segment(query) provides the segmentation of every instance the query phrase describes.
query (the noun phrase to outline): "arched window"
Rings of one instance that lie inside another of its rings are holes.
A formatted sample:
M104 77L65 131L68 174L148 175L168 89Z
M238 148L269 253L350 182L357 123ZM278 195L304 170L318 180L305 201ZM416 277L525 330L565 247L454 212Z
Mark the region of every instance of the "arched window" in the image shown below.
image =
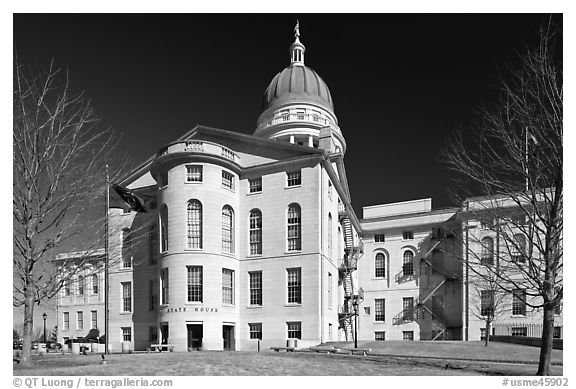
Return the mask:
M262 254L262 215L261 210L255 209L250 212L249 218L250 222L249 237L250 255Z
M126 228L122 230L122 262L124 268L128 268L132 267L132 245L130 229Z
M482 247L481 258L481 264L486 265L492 265L493 263L494 251L494 242L492 238L490 237L484 237L481 242Z
M288 251L297 251L301 250L301 210L298 204L293 203L289 205L287 215L287 235Z
M526 237L522 234L515 234L513 237L513 242L511 242L512 247L511 248L511 256L513 261L521 263L524 263L526 259Z
M332 258L333 254L332 246L333 248L332 239L332 228L333 230L332 221L332 217L330 213L328 215L328 238L327 236L328 242L327 241L328 247L328 256Z
M168 209L166 205L163 205L161 211L160 215L161 231L161 252L165 252L168 251Z
M234 253L234 212L230 206L227 205L222 208L222 248L223 252L230 253Z
M405 250L403 256L403 275L405 276L412 275L414 274L413 265L413 261L414 253L409 250Z
M378 278L384 278L386 277L385 268L385 255L382 253L377 253L375 257L375 277Z
M197 200L190 200L187 205L187 248L194 249L201 249L203 245L202 238L202 204Z

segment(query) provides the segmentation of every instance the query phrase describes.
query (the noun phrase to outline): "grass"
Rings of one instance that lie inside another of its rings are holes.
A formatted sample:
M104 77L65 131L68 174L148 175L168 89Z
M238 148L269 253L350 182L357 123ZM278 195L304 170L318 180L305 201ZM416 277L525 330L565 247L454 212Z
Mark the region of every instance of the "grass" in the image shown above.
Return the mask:
M370 342L358 342L358 348L370 348L373 353L388 355L422 357L448 358L480 360L517 361L536 363L538 362L540 350L538 347L533 347L507 343L495 342L489 343L488 347L484 347L484 342L467 342L449 341L419 342L393 341L377 342L374 341ZM560 363L564 360L562 350L553 350L552 357L552 362ZM330 342L329 345L342 348L353 347L353 343L337 342Z
M280 353L270 351L260 352L242 352L202 351L200 352L114 354L106 357L107 365L100 365L101 355L71 355L49 354L44 357L36 359L34 366L30 368L14 365L13 375L48 376L52 375L73 376L151 376L155 375L176 376L202 376L233 375L256 376L341 376L345 375L364 376L404 376L501 375L534 375L537 369L537 365L520 365L497 363L454 361L422 358L423 351L416 357L357 356L317 354L308 352ZM413 342L406 349L412 348L415 353L424 342ZM562 367L554 366L551 372L556 375L562 375ZM437 356L449 351L448 345L436 352ZM521 350L514 350L515 355L523 354ZM459 355L469 355L462 350ZM405 347L409 342L401 342ZM361 345L371 346L367 342ZM530 355L532 351L523 351Z

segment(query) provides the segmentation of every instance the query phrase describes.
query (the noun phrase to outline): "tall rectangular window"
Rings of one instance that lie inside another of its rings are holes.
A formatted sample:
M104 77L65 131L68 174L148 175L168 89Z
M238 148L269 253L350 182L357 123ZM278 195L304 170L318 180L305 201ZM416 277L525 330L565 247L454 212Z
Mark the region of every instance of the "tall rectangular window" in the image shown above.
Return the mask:
M99 278L96 274L92 276L92 284L93 294L98 294L99 292Z
M301 339L301 322L287 322L288 338L291 339Z
M494 261L494 242L492 238L490 237L484 237L481 241L481 264L489 266L493 265Z
M262 179L260 176L259 178L249 179L249 193L257 193L262 192Z
M161 304L165 305L169 303L169 275L168 268L164 268L161 273Z
M122 340L124 341L128 341L128 342L132 340L131 331L131 327L121 327L122 333Z
M84 324L83 316L83 312L81 311L77 311L77 330L83 330L84 328L83 322Z
M131 233L129 229L126 228L122 230L122 260L123 268L128 268L132 267L132 242Z
M227 189L234 190L234 177L231 173L224 171L222 171L222 187L226 188Z
M256 272L249 272L249 277L250 299L250 305L255 305L262 306L262 274L261 270Z
M327 236L328 256L332 258L333 256L333 251L332 246L333 248L333 234L332 217L330 213L328 215Z
M375 318L374 320L378 322L384 322L385 320L385 299L375 299Z
M288 187L292 187L301 185L301 171L297 171L295 172L287 172L287 185Z
M84 295L84 278L83 276L79 276L78 279L78 294L80 295Z
M203 302L203 270L202 266L188 266L187 269L187 293L187 302Z
M377 243L384 243L385 241L385 234L375 234L374 237L374 242Z
M157 309L158 303L158 289L157 280L149 280L149 311L154 311Z
M299 304L301 303L301 268L293 268L291 269L287 269L288 289L288 303Z
M287 222L288 246L288 251L297 251L301 250L301 210L299 204L290 204L288 208Z
M332 198L332 186L333 186L329 178L328 183L328 196L331 200Z
M169 244L168 235L168 209L166 205L163 205L161 209L160 217L161 231L161 252L165 252L168 251L168 242Z
M553 337L554 339L558 339L562 338L562 327L560 326L554 326L553 333Z
M71 293L70 280L67 280L64 284L64 296L70 296Z
M512 312L513 315L521 315L525 316L526 314L526 291L524 290L518 289L511 292L513 293Z
M328 273L328 308L331 309L333 305L332 288L333 284L332 283L332 274L330 273Z
M63 312L63 330L69 330L69 312Z
M262 323L249 323L250 340L251 339L262 339Z
M494 312L494 291L492 290L483 290L479 293L481 293L481 316L491 316Z
M149 256L149 264L154 266L157 262L157 258L159 250L158 249L158 232L157 225L155 222L150 228L148 232Z
M234 270L228 269L222 269L222 303L227 304L234 305Z
M262 215L261 210L255 209L250 212L249 219L250 217L249 234L250 255L257 255L262 254Z
M512 261L520 263L524 263L526 260L526 237L522 234L515 234L513 237L513 241L509 244L512 246L511 251L511 257Z
M97 311L93 310L92 312L91 310L91 329L96 329L98 328L97 317Z
M203 167L200 165L187 165L186 168L186 182L202 182L203 178Z
M125 312L131 312L132 310L132 297L131 282L124 282L126 283L121 283L122 287L122 311Z
M192 249L202 249L202 204L197 200L189 200L187 206L187 248Z
M232 208L229 206L224 206L222 209L222 251L226 253L234 253L234 214Z
M414 308L414 298L412 297L406 297L404 298L403 299L403 319L407 321L411 321L413 320Z
M376 254L375 261L375 277L378 278L384 278L386 277L385 260L385 255L381 252Z

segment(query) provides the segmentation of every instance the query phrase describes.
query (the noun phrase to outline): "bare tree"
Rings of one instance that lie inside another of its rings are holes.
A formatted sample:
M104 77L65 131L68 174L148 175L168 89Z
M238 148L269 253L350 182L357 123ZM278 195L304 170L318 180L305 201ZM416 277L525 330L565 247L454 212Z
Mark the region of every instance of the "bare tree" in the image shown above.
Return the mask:
M501 77L500 97L495 106L481 110L481 121L475 130L472 142L458 134L448 142L446 157L448 166L456 173L459 193L463 196L480 195L484 197L466 200L463 204L471 219L480 220L484 230L490 232L496 241L496 258L493 266L485 266L472 241L465 254L475 259L468 262L471 271L482 268L478 275L486 274L497 282L499 288L508 292L524 291L518 294L526 305L543 311L543 324L542 343L537 375L549 375L553 338L554 310L562 302L563 292L563 103L562 68L555 56L555 40L559 36L551 22L541 28L539 43L536 47L527 49L520 57L519 67L511 69L511 77ZM481 234L470 233L470 239L481 239Z
M14 66L13 115L13 225L14 230L13 257L13 306L24 306L22 364L30 364L30 346L33 339L33 319L34 305L52 298L75 273L82 270L85 262L93 258L93 253L103 247L104 215L105 163L113 159L117 140L111 129L102 127L88 100L81 94L72 94L67 75L52 66L33 75L16 61ZM60 261L56 267L52 261L59 253L67 251L83 252L84 256L73 258L72 270L67 274L59 273L59 267L66 267L66 261Z
M472 313L477 318L485 323L485 346L488 346L489 342L490 330L493 322L505 312L507 307L506 300L506 292L501 289L495 279L488 276L473 277L471 283L475 292L475 296L471 299Z

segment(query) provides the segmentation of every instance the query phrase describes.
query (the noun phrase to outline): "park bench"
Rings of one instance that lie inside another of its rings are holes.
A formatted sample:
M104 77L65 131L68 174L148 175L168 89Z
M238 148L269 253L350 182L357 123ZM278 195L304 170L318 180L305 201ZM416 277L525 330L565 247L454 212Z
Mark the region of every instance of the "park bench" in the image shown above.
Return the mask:
M333 347L313 347L309 349L317 353L325 353L329 354L338 352L340 349Z
M283 350L287 352L292 352L294 351L294 347L271 347L269 348L277 352L279 352L281 350Z
M369 348L347 348L343 350L345 350L348 351L350 355L354 355L356 353L362 353L363 356L367 356L367 353L371 351L371 349Z
M166 344L151 344L150 347L153 351L160 352L163 350L169 351L172 352L174 351L174 345Z

